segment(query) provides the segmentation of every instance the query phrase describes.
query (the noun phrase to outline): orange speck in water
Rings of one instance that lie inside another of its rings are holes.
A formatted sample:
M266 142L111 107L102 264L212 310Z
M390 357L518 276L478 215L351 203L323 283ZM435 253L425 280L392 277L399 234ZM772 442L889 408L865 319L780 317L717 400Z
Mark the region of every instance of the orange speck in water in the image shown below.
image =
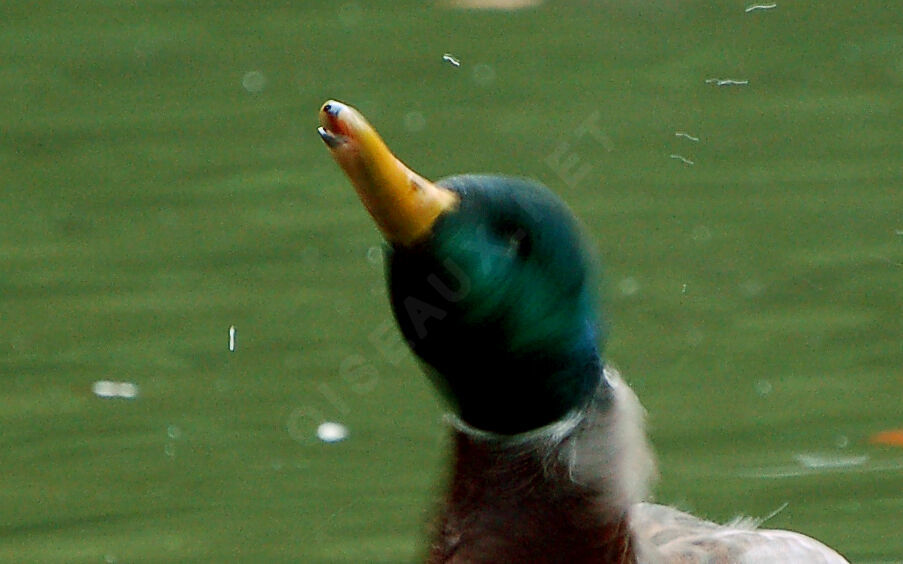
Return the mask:
M878 444L903 447L903 429L899 429L897 430L888 430L877 433L871 436L870 442L874 444Z

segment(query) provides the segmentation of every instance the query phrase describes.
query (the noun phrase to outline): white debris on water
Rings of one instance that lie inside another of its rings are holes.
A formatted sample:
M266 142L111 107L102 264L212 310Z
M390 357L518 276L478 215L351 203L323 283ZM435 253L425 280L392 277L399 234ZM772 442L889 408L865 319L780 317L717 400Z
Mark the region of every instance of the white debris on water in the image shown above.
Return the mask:
M753 298L762 294L766 288L766 285L760 281L755 279L749 279L739 285L739 290L744 297L749 298Z
M835 446L840 449L844 449L848 447L850 442L848 437L845 435L838 435L835 439Z
M446 62L455 67L460 67L460 61L450 53L445 53L442 57L442 61Z
M691 236L692 240L699 242L704 242L710 240L712 237L712 232L707 226L703 225L697 225L692 229Z
M378 265L382 263L383 253L381 246L372 246L368 248L366 255L368 262L374 265Z
M320 424L317 429L317 437L322 441L328 443L333 443L341 441L347 438L349 433L347 427L339 423L327 421Z
M97 381L93 383L92 388L93 393L98 396L104 398L118 397L118 389L119 383L107 381Z
M235 326L230 326L229 331L229 351L234 353L235 349L235 345L236 331Z
M753 468L741 471L737 475L743 478L774 479L781 479L801 477L827 473L864 473L887 472L898 472L903 469L903 460L893 460L885 462L870 462L868 455L859 455L836 460L832 463L824 464L819 455L814 459L807 459L809 465L797 459L797 464L780 466Z
M135 399L138 394L138 386L130 382L120 382L102 380L96 381L92 384L92 392L97 396L106 399L116 398L127 399Z
M167 441L164 447L164 454L170 458L175 458L176 454L176 442L182 437L182 432L180 428L173 424L167 425Z
M808 469L841 468L856 466L860 466L866 463L870 457L867 455L862 455L846 456L830 454L801 453L794 456L799 464Z
M695 142L699 142L699 138L689 134L689 133L682 131L677 131L679 132L675 132L675 136L685 138L691 141Z
M267 82L265 75L261 72L256 70L245 73L242 79L242 87L248 92L252 94L256 94L261 92L265 89Z
M772 392L773 386L769 381L765 380L758 380L755 384L756 392L761 396L766 396Z
M410 111L404 117L404 126L407 131L414 132L418 132L424 129L426 124L426 120L422 112L416 111Z
M672 159L678 160L687 165L691 166L695 164L695 162L687 158L677 154L672 154L668 156Z
M772 3L770 4L754 4L749 6L745 8L745 13L748 13L761 10L769 10L773 9L777 7L777 3Z
M620 281L618 285L619 289L623 295L628 296L632 296L638 293L640 289L640 284L633 276L629 276L624 278Z
M735 79L730 79L710 78L705 80L705 83L710 84L714 84L717 86L744 86L749 84L749 81L745 79L741 80Z
M505 11L510 11L537 6L543 3L544 0L444 0L444 4L454 8L467 9L479 9Z
M757 524L760 525L765 522L768 521L780 513L789 506L789 502L785 501L776 509L761 519L757 519Z

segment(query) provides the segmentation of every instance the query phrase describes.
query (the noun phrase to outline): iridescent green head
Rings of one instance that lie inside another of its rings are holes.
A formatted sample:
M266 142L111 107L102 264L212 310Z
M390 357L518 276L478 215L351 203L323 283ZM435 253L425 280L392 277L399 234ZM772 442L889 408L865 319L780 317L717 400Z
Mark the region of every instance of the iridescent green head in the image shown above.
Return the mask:
M387 150L370 125L351 107L331 101L321 111L321 135L348 174L388 242L387 275L393 311L404 336L436 384L467 424L483 430L508 434L523 432L554 422L585 403L599 384L601 339L592 296L591 271L578 226L569 210L552 192L537 183L509 177L470 175L450 177L434 184L411 172Z

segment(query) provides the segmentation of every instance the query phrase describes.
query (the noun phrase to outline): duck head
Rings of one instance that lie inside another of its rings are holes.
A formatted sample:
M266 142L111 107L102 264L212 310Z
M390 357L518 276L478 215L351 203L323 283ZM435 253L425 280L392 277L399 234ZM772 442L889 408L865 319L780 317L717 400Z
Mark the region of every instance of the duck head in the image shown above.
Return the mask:
M351 106L332 100L321 106L319 133L339 165L345 171L387 243L387 280L393 313L404 336L428 374L465 423L480 430L500 434L517 434L548 425L583 407L598 386L600 375L600 331L591 294L591 270L580 231L570 211L554 194L536 182L504 176L459 175L432 182L413 172L391 153L373 127Z

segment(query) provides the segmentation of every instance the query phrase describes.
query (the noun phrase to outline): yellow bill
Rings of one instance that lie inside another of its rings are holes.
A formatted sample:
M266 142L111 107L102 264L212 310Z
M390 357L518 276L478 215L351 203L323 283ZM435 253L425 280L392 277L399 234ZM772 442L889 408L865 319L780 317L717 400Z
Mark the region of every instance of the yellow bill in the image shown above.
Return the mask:
M456 208L459 197L452 191L435 184L415 173L394 156L376 131L355 108L330 99L321 108L319 114L320 125L318 132L335 159L355 186L357 193L387 241L407 247L426 237L438 217L444 212Z

